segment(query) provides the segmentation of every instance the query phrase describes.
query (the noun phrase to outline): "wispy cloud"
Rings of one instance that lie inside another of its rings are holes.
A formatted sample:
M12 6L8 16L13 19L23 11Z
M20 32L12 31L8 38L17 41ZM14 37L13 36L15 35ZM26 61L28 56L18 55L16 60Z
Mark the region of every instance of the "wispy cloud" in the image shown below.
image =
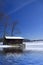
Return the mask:
M33 2L37 0L31 0L23 4L19 7L9 12L7 15L9 15L18 11L22 8L26 6L27 5L31 4Z

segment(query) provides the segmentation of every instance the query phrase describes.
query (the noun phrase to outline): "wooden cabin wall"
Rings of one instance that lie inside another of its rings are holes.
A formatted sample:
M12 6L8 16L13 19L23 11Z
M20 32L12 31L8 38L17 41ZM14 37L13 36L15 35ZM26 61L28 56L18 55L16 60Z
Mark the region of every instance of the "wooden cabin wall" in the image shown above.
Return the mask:
M21 39L4 39L4 43L2 44L7 45L18 44L22 44L23 40Z

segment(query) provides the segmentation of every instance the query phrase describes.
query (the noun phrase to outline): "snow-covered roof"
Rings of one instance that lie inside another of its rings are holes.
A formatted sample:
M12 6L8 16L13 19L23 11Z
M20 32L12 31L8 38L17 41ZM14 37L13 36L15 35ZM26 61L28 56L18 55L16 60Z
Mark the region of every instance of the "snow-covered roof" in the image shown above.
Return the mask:
M11 36L5 36L6 39L25 39L23 37L19 37Z

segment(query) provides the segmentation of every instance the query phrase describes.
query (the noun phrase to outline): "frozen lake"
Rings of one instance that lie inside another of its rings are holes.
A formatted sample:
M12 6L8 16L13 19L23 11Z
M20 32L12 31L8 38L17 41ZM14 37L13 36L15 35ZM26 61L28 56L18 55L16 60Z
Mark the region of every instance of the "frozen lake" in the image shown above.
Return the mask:
M23 52L25 53L17 54L10 54L12 53L6 54L0 54L0 65L43 65L43 52Z
M28 43L30 42L26 43L28 42L24 43L25 44L26 44L25 50L27 51L27 52L19 53L20 54L15 53L11 54L13 53L8 53L6 54L0 53L0 65L43 65L43 42L38 43L40 42L35 43L37 42L33 43ZM38 50L39 49L40 50L39 48L41 48L41 50L42 51L28 51L27 50L31 50L29 49L33 50L36 48ZM3 44L2 42L1 45ZM1 48L0 50L2 50ZM32 48L33 48L34 49L32 49Z

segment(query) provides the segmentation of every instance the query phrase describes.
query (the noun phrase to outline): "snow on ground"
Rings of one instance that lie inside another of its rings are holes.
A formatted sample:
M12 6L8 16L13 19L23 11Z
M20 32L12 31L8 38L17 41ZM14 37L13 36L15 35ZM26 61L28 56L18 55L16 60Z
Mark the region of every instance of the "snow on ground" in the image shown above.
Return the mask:
M35 42L24 42L22 43L26 45L25 46L24 51L30 51L28 50L37 51L43 51L43 41L37 41ZM0 45L3 45L3 42L0 42ZM2 50L4 49L0 47L0 50Z
M32 50L33 51L43 51L43 41L39 41L35 42L26 42L22 43L25 44L25 48L24 51Z

